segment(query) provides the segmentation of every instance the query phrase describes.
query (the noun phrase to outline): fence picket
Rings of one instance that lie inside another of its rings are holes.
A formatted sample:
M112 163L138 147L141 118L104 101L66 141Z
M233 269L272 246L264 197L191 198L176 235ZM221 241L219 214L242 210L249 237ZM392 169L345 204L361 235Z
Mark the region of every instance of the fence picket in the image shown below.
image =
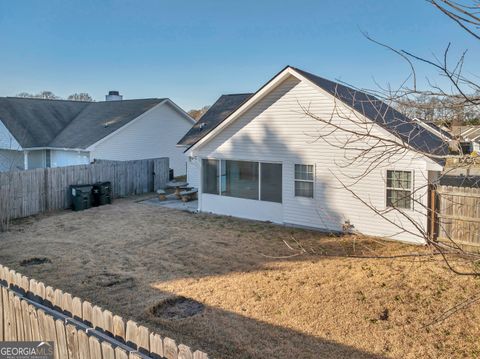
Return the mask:
M10 219L25 217L49 211L65 209L71 207L71 201L69 193L69 185L91 184L97 181L108 181L112 182L113 199L126 196L151 192L159 188L163 188L168 180L169 158L164 158L130 161L99 161L93 164L21 171L0 172L0 229L7 226Z

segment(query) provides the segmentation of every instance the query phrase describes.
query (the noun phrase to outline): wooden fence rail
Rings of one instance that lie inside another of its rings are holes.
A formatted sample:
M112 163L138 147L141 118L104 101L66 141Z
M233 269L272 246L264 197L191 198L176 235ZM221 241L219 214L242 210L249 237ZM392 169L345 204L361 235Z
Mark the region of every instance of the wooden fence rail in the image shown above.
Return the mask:
M480 188L444 186L441 185L436 188L437 200L437 213L438 221L437 226L438 240L452 243L452 241L459 245L469 247L478 247L480 250Z
M198 350L194 352L187 346L182 344L178 345L173 339L163 337L132 321L126 321L121 317L70 294L43 284L0 265L0 341L54 341L55 359L157 359L161 358L172 359L209 359L206 354Z
M13 219L24 217L54 210L64 209L70 207L69 185L90 184L102 181L111 181L114 198L150 192L165 187L169 174L169 158L163 158L152 159L129 161L102 161L93 164L22 171L0 172L0 217Z

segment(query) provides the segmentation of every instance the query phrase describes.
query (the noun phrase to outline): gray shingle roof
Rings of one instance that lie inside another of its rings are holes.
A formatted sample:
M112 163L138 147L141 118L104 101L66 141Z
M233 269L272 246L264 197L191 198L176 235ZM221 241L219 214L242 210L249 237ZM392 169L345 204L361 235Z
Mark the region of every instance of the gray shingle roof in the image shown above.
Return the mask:
M356 90L336 82L328 80L302 70L290 66L286 66L291 68L303 76L347 105L395 135L415 149L421 152L437 155L444 155L448 153L448 144L439 137L422 127L382 101L377 98L362 91ZM182 139L178 145L192 146L222 122L241 105L254 94L244 94L242 95L223 95L217 101Z
M66 148L86 148L124 125L164 100L165 99L147 99L99 102L89 102L19 98L0 98L0 119L23 148L47 147Z
M178 145L185 146L192 146L221 123L235 110L239 107L254 94L249 93L244 94L236 94L222 95L183 137L178 143Z
M427 153L440 156L448 154L448 144L439 137L416 123L415 122L377 98L369 94L329 80L320 77L299 69L291 67L296 71L308 79L312 82L364 116L373 121L408 144L414 149L420 152Z
M38 147L45 147L90 103L71 101L61 101L21 98L0 98L0 119L10 132L20 144L23 148Z
M67 127L62 130L50 144L51 147L66 148L86 148L100 140L163 101L163 99L140 99L136 100L108 101L92 103L83 110Z

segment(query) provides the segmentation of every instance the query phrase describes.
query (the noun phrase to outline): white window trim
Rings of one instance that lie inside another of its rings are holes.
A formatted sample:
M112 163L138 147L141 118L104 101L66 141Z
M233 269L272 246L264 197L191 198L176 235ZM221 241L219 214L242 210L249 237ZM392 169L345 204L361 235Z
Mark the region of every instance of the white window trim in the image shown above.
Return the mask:
M385 187L384 191L385 197L385 207L386 209L393 208L397 208L404 211L414 211L415 206L414 193L414 187L415 189L414 182L415 174L414 170L398 169L390 169L390 168L385 171L385 183L384 181ZM410 208L405 208L389 206L388 204L388 200L387 191L389 190L396 190L403 191L401 190L407 191L409 190L411 194L411 204ZM410 189L403 189L392 187L388 187L388 171L401 172L408 172L411 174Z
M293 169L294 175L294 196L295 198L299 198L314 199L315 197L315 185L316 169L315 164L301 163L294 163ZM312 195L311 197L303 196L297 196L295 192L295 182L305 182L312 183ZM312 166L312 180L310 180L296 179L295 166L298 165Z
M202 181L201 185L202 193L203 195L203 160L214 160L218 161L218 171L217 175L218 183L218 194L206 193L204 194L217 195L223 197L229 197L231 196L222 195L222 161L237 161L257 163L258 165L258 195L257 199L246 199L249 200L259 201L263 202L283 204L283 169L284 165L283 162L278 161L256 160L234 159L225 159L210 157L204 157L200 159L202 160L201 177ZM266 201L261 200L261 163L270 164L280 164L282 167L282 202L278 202ZM236 197L230 197L233 198L238 198ZM311 198L309 197L303 197L306 198Z

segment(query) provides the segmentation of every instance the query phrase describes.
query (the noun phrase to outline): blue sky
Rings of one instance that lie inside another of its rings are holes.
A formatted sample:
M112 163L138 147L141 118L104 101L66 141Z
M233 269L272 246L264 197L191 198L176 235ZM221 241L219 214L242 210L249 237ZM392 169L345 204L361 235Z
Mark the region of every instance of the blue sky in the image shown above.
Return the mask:
M374 79L382 84L399 84L408 73L408 68L396 56L366 40L360 30L401 49L407 49L421 55L441 54L448 42L452 42L454 54L469 48L467 71L479 73L475 64L480 63L479 45L424 0L309 0L283 1L258 0L252 1L202 0L164 1L158 0L78 1L56 0L42 1L0 0L0 96L11 96L24 91L33 93L48 90L65 97L74 92L88 92L97 100L102 100L109 89L119 90L126 98L169 97L187 110L210 104L222 93L253 92L286 65L292 65L331 79L338 79L363 88L375 88Z

